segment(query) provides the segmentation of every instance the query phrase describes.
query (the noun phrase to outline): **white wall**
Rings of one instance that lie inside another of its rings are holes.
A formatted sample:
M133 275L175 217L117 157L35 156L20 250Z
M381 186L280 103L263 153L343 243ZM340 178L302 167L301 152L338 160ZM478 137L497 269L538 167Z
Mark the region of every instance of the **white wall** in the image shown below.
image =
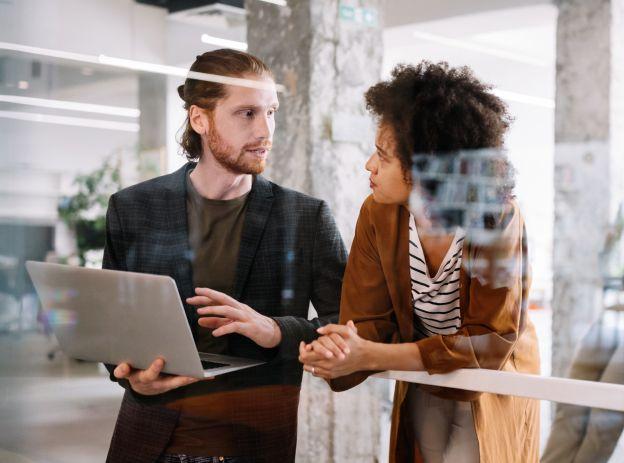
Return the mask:
M384 77L389 76L390 70L398 63L416 63L424 59L432 61L446 61L453 66L468 65L477 76L497 89L550 101L554 99L555 46L556 8L550 4L494 11L390 28L384 33ZM554 110L543 106L508 100L509 110L515 120L505 141L510 157L517 170L517 195L527 224L534 279L532 297L539 299L543 295L548 302L551 292L551 272L553 203ZM427 39L415 36L415 32L430 34ZM509 53L517 58L501 57L499 52Z

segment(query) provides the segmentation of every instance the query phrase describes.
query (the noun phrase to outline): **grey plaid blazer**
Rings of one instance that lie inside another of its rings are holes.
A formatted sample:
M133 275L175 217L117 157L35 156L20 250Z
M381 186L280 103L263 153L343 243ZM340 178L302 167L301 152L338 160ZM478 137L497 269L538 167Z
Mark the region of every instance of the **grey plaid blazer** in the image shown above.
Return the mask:
M283 339L281 345L273 349L263 349L241 335L229 335L229 352L233 355L263 359L268 362L261 366L221 376L209 382L198 383L215 391L239 389L256 386L276 384L301 385L302 367L297 361L298 343L302 340L309 342L317 336L315 329L324 324L337 321L342 278L347 255L344 245L327 205L323 201L281 187L257 175L251 189L241 240L235 286L233 297L247 304L259 312L275 319L282 331ZM193 295L191 253L188 238L186 203L186 175L194 163L189 163L177 171L121 190L110 198L107 214L106 239L103 267L109 269L168 275L175 279L182 301ZM118 382L126 389L112 439L107 462L154 462L166 447L177 422L178 412L163 407L163 403L175 399L181 391L177 390L157 396L143 396L133 391L125 380ZM185 305L189 325L195 335L198 319L194 307ZM319 318L307 320L310 301L314 305ZM294 448L285 450L284 461L294 460ZM296 434L296 422L291 431Z

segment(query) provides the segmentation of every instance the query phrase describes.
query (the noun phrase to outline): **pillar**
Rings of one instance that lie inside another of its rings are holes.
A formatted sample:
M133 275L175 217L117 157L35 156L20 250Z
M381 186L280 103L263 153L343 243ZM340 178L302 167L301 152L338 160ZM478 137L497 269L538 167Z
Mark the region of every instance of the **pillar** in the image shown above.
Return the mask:
M553 254L553 375L562 376L566 374L576 344L603 308L601 252L604 246L609 223L614 219L618 206L624 199L623 137L624 123L624 0L558 0L559 14L557 28L557 58L555 132L555 212Z
M264 60L274 72L277 82L285 85L285 92L281 93L274 143L266 174L273 181L326 200L331 208L347 246L351 243L359 208L368 193L368 180L364 165L373 148L375 128L365 109L363 96L365 91L380 79L382 57L381 0L346 1L330 0L289 0L286 7L262 2L247 2L248 18L247 40L250 52ZM305 374L300 405L297 462L375 462L380 452L380 435L388 430L381 430L383 401L388 397L388 382L371 379L351 391L334 394L323 381Z

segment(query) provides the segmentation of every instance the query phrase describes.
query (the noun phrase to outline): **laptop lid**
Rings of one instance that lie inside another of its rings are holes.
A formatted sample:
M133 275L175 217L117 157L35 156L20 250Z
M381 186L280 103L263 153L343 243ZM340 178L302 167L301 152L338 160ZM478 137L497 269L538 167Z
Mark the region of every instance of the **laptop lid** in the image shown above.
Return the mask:
M31 261L27 261L26 266L42 304L63 351L71 358L114 364L127 362L135 368L146 369L157 356L166 359L163 372L200 378L222 374L262 363L255 360L213 355L209 360L213 367L208 369L203 368L174 279L168 276L79 267Z

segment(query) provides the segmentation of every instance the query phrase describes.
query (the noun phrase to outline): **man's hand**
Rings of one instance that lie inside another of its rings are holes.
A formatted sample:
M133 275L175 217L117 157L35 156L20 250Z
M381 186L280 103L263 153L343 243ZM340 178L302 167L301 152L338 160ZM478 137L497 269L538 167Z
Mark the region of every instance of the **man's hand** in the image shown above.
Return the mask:
M202 316L198 322L200 326L213 329L212 335L217 337L233 333L237 333L247 337L260 346L266 348L272 348L277 346L281 343L282 335L280 328L274 320L259 313L247 305L239 302L226 294L206 288L196 288L196 296L187 299L187 303L199 307L196 312Z
M190 377L182 376L163 375L161 372L165 363L162 358L158 358L145 370L138 370L134 369L127 363L122 363L117 366L114 371L114 376L118 379L127 379L135 392L144 395L157 395L179 387L197 382L199 379Z

